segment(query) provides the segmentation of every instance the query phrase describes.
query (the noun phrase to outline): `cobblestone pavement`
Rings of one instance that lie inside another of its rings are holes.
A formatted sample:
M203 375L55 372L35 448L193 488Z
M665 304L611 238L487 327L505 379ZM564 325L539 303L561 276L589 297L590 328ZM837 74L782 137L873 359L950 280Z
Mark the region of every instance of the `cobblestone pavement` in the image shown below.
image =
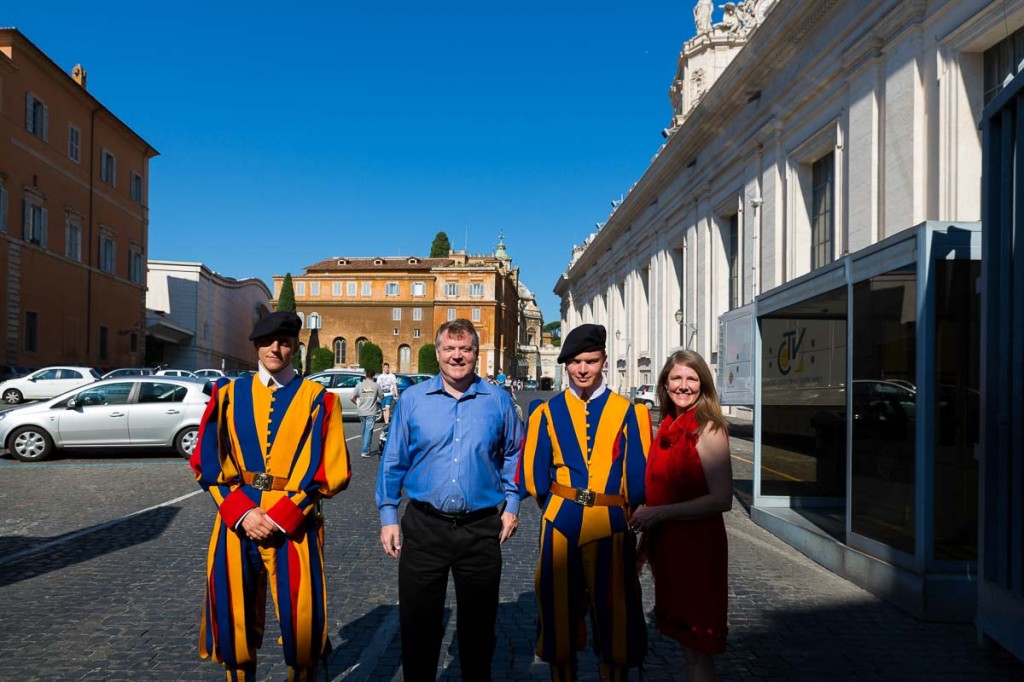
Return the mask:
M222 680L219 666L199 659L196 652L206 546L214 511L208 496L198 493L184 461L170 455L108 457L102 453L31 465L0 457L0 680ZM730 637L728 650L718 661L722 680L1023 680L1024 665L1000 651L980 651L971 625L924 624L818 566L752 523L739 503L725 516L730 539ZM353 458L353 485L326 505L330 630L335 649L330 659L330 679L362 682L401 680L397 610L397 564L380 549L373 487L379 460ZM533 657L535 609L532 588L539 516L534 504L525 503L519 532L506 546L494 668L495 681L548 679L547 668ZM645 678L652 681L685 679L680 649L649 625L651 648ZM272 610L258 679L286 680ZM438 678L460 680L451 613ZM597 680L593 656L587 651L581 657L581 679ZM733 451L741 458L750 444L735 437ZM649 612L652 592L647 573L643 578ZM350 422L346 432L354 437L358 427Z

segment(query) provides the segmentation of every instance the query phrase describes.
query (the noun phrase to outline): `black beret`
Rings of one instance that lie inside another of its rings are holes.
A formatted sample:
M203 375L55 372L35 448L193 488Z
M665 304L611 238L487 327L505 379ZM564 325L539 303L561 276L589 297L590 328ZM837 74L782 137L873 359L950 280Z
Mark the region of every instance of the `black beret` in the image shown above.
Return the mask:
M606 339L607 335L605 327L601 325L589 324L583 324L571 330L562 343L561 351L557 359L558 364L567 362L580 353L605 350Z
M297 337L302 325L302 320L295 312L275 311L261 318L254 326L249 336L249 340L253 341L260 338L274 336L280 336Z

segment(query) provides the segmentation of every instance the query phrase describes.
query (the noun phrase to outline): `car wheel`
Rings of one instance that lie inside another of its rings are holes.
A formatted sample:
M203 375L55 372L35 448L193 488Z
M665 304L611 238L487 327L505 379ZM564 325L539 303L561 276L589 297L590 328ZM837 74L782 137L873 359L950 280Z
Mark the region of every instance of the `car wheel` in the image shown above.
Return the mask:
M179 455L185 458L190 458L194 450L198 440L198 427L192 426L184 429L177 434L174 440L174 446Z
M34 426L26 426L15 430L9 440L9 446L11 453L16 459L27 462L41 461L47 458L52 452L54 445L51 437L45 430Z
M649 409L653 409L655 404L651 401L645 400L641 400L640 403L641 404Z
M22 393L16 389L11 388L4 391L2 397L2 399L5 403L15 405L20 403L23 398Z

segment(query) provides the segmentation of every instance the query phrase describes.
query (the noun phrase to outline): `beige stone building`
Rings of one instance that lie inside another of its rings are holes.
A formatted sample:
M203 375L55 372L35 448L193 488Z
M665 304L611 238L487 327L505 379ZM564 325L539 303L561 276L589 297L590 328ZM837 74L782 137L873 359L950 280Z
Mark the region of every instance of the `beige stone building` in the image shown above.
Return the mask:
M307 267L304 273L292 276L297 311L305 322L301 338L306 358L314 348L325 347L334 351L334 367L358 367L360 346L369 341L380 347L393 372L419 372L418 353L424 345L433 345L435 330L446 321L461 318L470 319L479 331L481 344L478 371L482 375L493 375L515 368L519 320L518 273L501 240L494 253L474 255L454 250L445 259L408 256L364 258L332 257ZM274 305L279 300L283 276L274 276Z
M148 238L148 198L149 162L158 152L86 90L86 71L78 64L70 76L17 29L0 29L0 321L0 355L6 363L35 367L58 363L73 363L105 368L141 364L145 356L145 297Z

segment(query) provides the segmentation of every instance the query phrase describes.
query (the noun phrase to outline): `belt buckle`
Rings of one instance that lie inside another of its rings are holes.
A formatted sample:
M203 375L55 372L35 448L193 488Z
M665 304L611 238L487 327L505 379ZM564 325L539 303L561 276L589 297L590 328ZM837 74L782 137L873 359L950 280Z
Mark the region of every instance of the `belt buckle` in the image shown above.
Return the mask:
M262 491L268 491L272 490L273 484L273 477L267 473L261 472L255 473L254 472L252 486Z
M594 505L596 493L592 490L588 489L577 489L575 495L574 501L582 506L591 507Z

